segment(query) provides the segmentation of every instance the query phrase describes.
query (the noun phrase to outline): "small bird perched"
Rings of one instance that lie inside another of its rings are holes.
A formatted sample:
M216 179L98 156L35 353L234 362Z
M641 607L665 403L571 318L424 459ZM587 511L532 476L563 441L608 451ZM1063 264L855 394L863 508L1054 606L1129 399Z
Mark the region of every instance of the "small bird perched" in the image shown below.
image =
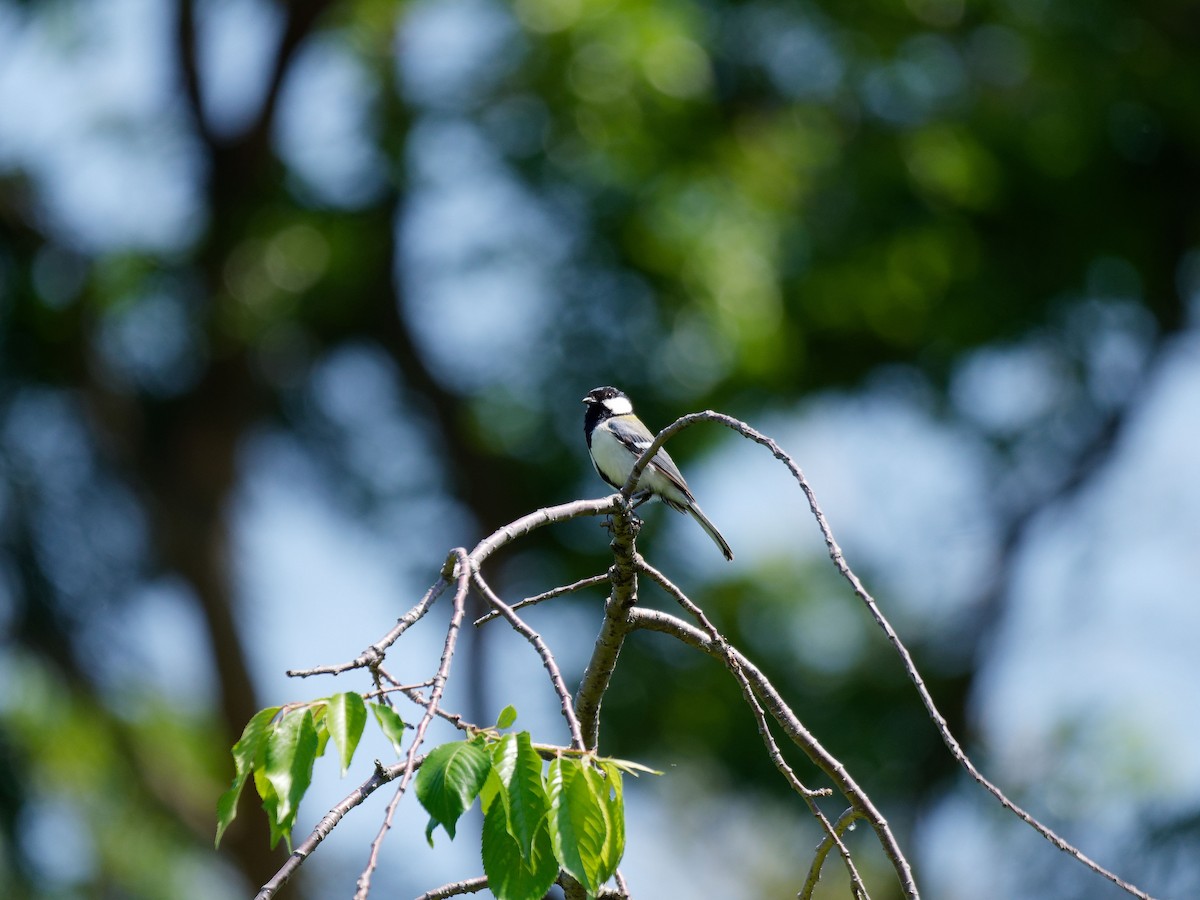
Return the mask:
M633 406L626 394L614 387L606 386L593 389L581 400L587 407L584 420L584 430L592 462L601 479L618 490L623 487L637 460L653 441L655 436L633 412ZM716 543L727 560L733 561L733 553L725 539L701 510L678 468L664 449L659 449L640 474L634 493L638 503L655 496L676 511L689 513Z

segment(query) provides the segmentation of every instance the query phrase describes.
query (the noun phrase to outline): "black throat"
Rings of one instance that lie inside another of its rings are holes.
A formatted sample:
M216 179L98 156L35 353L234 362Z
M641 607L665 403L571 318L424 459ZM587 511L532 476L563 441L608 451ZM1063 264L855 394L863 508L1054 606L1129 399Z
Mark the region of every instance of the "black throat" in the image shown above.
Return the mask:
M588 447L590 448L592 443L592 433L595 427L600 424L603 420L609 417L608 409L600 402L589 402L586 407L584 421L584 431Z

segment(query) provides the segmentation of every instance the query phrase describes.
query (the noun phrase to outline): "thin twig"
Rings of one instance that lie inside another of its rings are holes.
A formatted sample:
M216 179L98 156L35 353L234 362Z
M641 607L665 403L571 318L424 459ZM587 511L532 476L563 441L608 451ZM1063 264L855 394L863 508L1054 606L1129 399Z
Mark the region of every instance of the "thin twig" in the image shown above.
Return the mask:
M415 900L446 900L451 897L477 893L488 888L488 879L484 876L474 878L447 884L418 896Z
M617 869L614 876L617 887L621 894L623 900L629 900L630 896L630 891L623 875L620 869Z
M428 707L417 725L409 750L405 768L395 795L389 805L380 829L372 843L367 864L357 882L355 900L365 900L369 892L372 875L378 863L378 857L383 839L390 829L395 809L415 771L415 759L428 727L434 717L448 677L461 624L465 611L465 601L470 574L466 551L456 547L449 555L443 569L444 574L451 566L451 559L456 560L456 588L453 600L453 611L447 632L439 665L433 678Z
M464 720L460 714L452 713L443 709L439 706L435 708L435 714L456 728L469 734L477 733L483 729ZM402 688L401 692L414 703L427 709L431 706L430 701L424 697L418 689L412 688Z
M608 572L585 578L568 585L557 587L548 591L529 597L511 605L511 609L516 610L583 589L597 585L608 581L609 577ZM474 625L478 627L500 616L499 612L491 611L474 621Z
M895 869L903 894L910 900L918 900L919 895L910 866L886 819L841 763L806 729L766 676L736 648L728 647L728 651L737 661L759 700L788 736L834 783L842 794L861 811L875 832L883 850ZM669 635L722 661L722 651L705 632L670 614L656 610L638 608L630 611L632 626Z
M869 900L869 894L847 847L816 801L817 796L828 795L829 791L808 789L799 779L783 757L782 752L772 734L765 712L746 675L727 641L698 606L673 582L638 555L636 559L639 569L643 571L700 623L719 656L737 681L745 699L754 716L759 733L766 747L769 757L788 783L803 799L831 842L837 846L850 878L852 891L856 900Z
M408 767L408 761L402 761L386 768L377 762L375 772L324 816L305 840L297 846L284 864L258 893L255 900L271 900L290 878L296 870L339 823L350 810L362 803L379 788L399 777ZM418 756L412 767L418 770L424 760L424 756Z
M285 674L289 677L304 678L324 674L337 675L352 669L363 668L372 668L382 662L386 651L406 630L422 618L450 583L451 575L447 575L443 568L443 574L427 591L420 601L397 620L397 624L385 636L365 650L354 660L340 664L320 666L302 670L288 670Z
M389 694L398 692L402 693L409 690L416 690L430 686L431 681L427 681L411 684L393 684L387 687L379 687L362 695L364 700L379 699L386 698Z
M833 827L833 834L825 834L814 852L814 857L807 878L798 895L798 900L811 900L812 895L819 881L824 861L834 845L834 837L840 840L841 836L852 826L855 821L863 817L863 812L853 807L849 807L839 818Z
M494 592L483 578L477 568L471 570L472 583L485 601L499 612L517 632L533 645L549 675L553 686L560 699L560 708L572 736L572 746L584 749L584 741L570 692L551 652L540 635L529 626L505 603Z

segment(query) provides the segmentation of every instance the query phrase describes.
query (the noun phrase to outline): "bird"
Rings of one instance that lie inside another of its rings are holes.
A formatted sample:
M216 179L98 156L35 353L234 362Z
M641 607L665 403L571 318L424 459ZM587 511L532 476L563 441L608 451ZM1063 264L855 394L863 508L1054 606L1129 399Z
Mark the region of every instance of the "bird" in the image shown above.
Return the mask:
M637 460L653 441L655 436L634 413L632 402L624 392L612 386L602 386L589 391L581 400L585 404L584 429L590 457L597 472L606 483L619 490L623 487ZM701 510L678 468L665 449L659 449L640 474L634 492L635 506L655 496L672 509L690 514L711 538L727 560L733 561L733 553L725 538Z

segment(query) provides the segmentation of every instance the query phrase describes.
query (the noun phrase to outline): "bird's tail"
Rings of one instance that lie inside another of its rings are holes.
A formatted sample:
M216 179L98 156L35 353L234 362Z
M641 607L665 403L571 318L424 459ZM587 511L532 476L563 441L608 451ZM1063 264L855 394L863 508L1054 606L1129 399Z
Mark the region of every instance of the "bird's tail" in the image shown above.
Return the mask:
M706 516L694 501L686 507L686 511L696 520L719 548L726 559L732 561L734 557L733 553L727 542L712 522Z

